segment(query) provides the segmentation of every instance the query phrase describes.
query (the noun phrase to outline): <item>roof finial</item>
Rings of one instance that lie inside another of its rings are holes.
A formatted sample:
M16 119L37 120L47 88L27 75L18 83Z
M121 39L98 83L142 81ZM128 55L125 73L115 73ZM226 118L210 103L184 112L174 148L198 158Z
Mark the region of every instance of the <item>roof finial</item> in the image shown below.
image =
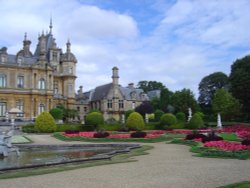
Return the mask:
M24 40L25 42L27 39L27 33L25 31Z
M49 25L50 30L50 34L52 34L52 27L53 29L52 22L52 15L50 18L50 27Z

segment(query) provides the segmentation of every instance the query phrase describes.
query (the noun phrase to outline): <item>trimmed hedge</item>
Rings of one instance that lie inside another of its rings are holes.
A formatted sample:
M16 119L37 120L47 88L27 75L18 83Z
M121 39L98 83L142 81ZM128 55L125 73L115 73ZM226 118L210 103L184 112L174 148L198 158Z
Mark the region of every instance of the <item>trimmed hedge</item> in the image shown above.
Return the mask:
M187 125L187 128L192 129L196 129L201 128L204 124L203 120L199 114L194 114L193 117L192 117Z
M167 114L162 115L160 119L160 124L164 126L170 126L177 123L177 119L176 119L175 115L174 115L170 113L165 113Z
M135 112L134 112L130 114L128 118L126 123L127 127L131 130L143 130L145 126L145 124L143 118L139 113Z
M176 115L177 120L180 124L180 122L185 122L186 121L186 117L185 113L181 112L178 112Z
M56 126L55 121L51 114L48 112L43 112L36 118L35 127L39 132L48 133L56 131Z
M98 112L92 112L88 114L87 113L86 120L86 124L90 125L94 125L96 128L99 124L100 125L104 123L104 119L102 114Z

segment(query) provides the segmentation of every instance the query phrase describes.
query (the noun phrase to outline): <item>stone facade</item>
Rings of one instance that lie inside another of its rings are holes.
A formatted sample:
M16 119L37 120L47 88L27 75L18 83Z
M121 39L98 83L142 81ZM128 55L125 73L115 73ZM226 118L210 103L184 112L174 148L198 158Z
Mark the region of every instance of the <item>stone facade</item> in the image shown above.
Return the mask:
M149 101L147 94L141 89L135 89L132 83L127 86L129 87L124 87L119 84L119 71L117 67L112 68L112 82L104 85L99 86L92 90L84 93L81 86L76 97L76 107L81 115L79 118L83 120L87 113L92 109L96 109L102 112L105 120L112 118L116 119L118 121L122 119L122 116L127 110L134 109L138 106L144 101Z
M16 55L8 54L6 46L0 49L0 119L6 118L6 113L12 108L18 108L24 113L19 115L19 118L24 119L31 119L36 117L43 111L48 111L58 105L62 105L68 108L75 108L75 91L74 93L76 74L76 65L77 61L73 53L71 53L71 45L69 41L66 43L67 47L67 51L63 53L61 48L58 48L52 33L52 22L50 25L50 32L46 34L42 33L39 37L37 46L34 55L30 50L31 41L28 41L26 33L23 42L23 48Z

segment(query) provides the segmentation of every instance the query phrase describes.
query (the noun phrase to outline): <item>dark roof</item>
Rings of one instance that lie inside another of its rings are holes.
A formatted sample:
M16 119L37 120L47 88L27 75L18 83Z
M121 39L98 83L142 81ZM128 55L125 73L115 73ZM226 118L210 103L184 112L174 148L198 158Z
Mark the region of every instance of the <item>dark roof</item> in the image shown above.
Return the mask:
M91 101L95 101L104 99L108 94L108 93L112 87L112 83L110 83L108 84L99 86L95 88L93 95L91 99Z

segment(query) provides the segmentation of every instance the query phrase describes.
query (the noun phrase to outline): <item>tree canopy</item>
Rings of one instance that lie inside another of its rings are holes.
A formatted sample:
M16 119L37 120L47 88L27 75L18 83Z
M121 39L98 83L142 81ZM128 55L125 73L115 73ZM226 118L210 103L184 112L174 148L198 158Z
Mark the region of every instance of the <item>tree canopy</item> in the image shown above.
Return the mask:
M227 75L221 72L216 72L204 77L199 84L199 96L198 101L202 108L211 108L213 95L216 91L217 90L221 88L227 88L229 83L229 80Z
M247 119L250 119L250 55L248 55L241 59L236 60L232 65L231 68L231 73L229 77L230 85L230 90L235 98L238 99L243 106L242 110L245 115L248 116Z
M161 82L155 81L147 81L143 80L145 81L139 81L137 85L137 86L139 89L143 89L144 91L145 92L146 92L159 89L160 90L164 89L165 87Z

